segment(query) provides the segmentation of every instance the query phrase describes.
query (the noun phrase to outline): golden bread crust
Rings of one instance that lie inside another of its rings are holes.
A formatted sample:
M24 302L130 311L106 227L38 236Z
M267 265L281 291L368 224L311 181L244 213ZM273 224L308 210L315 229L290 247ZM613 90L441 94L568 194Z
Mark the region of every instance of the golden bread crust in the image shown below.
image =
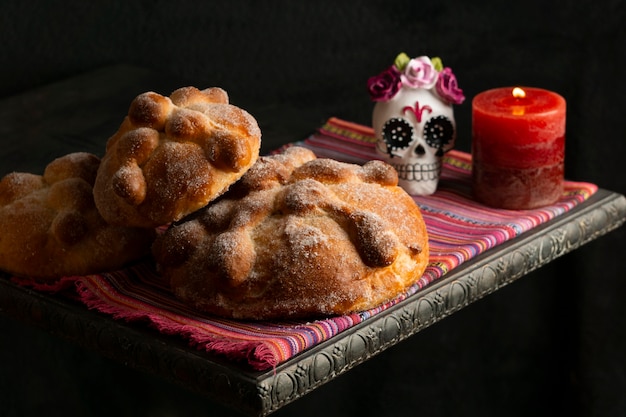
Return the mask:
M169 279L174 293L185 302L203 311L222 316L244 319L270 319L299 318L343 314L372 308L397 296L417 281L425 270L428 260L428 237L420 209L409 195L397 186L397 174L392 167L380 161L372 161L362 166L347 164L328 159L316 159L311 151L293 146L282 155L263 157L221 198L171 227L154 242L153 253L161 273Z
M201 208L227 190L230 185L239 179L258 158L260 148L261 132L255 119L246 111L228 103L228 97L225 91L217 87L201 90L194 87L185 87L174 91L168 98L153 92L146 92L136 97L131 104L127 116L116 133L109 140L97 176L94 188L94 197L99 211L109 223L118 225L151 228L167 224Z
M47 166L43 175L16 172L6 175L0 183L0 268L15 275L47 280L52 280L63 276L88 274L115 269L148 254L155 235L154 230L110 226L103 220L94 204L92 189L100 161L95 155L80 152L66 155L56 159Z

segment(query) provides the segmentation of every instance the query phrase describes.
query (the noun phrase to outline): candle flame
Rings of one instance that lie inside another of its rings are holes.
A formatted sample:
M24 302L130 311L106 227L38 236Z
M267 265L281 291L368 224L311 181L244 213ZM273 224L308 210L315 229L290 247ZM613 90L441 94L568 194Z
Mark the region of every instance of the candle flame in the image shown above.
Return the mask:
M513 97L518 98L524 98L526 95L525 91L522 88L516 87L512 90L512 93Z

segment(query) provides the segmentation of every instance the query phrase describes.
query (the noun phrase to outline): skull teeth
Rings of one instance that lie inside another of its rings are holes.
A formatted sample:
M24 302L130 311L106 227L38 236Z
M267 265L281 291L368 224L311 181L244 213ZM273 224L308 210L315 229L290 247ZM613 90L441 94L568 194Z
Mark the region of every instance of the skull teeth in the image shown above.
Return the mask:
M439 177L441 169L441 162L430 164L391 164L396 170L398 174L398 178L401 180L414 181L430 181L437 180Z

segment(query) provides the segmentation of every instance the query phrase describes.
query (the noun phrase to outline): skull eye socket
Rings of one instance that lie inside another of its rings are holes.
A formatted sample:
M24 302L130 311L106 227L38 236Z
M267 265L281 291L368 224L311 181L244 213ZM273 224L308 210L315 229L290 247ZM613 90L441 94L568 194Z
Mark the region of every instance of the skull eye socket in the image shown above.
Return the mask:
M403 119L399 118L392 118L385 123L382 129L382 135L387 146L388 152L397 149L403 149L409 146L412 140L413 133L413 129L410 123Z
M450 119L445 116L438 116L430 119L424 126L424 138L429 146L440 149L449 143L453 139L454 133L454 127Z

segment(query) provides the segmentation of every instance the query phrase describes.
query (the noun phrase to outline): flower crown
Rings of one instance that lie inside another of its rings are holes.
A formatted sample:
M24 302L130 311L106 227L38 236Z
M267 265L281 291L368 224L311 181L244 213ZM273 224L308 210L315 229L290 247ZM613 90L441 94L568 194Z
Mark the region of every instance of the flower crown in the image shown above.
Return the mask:
M400 91L401 87L432 89L434 87L437 94L442 100L452 104L461 104L465 99L463 92L458 86L456 78L452 71L449 67L443 67L443 63L439 57L430 58L426 56L422 56L411 59L406 53L402 52L396 57L394 64L379 74L368 78L367 87L372 101L389 101Z

